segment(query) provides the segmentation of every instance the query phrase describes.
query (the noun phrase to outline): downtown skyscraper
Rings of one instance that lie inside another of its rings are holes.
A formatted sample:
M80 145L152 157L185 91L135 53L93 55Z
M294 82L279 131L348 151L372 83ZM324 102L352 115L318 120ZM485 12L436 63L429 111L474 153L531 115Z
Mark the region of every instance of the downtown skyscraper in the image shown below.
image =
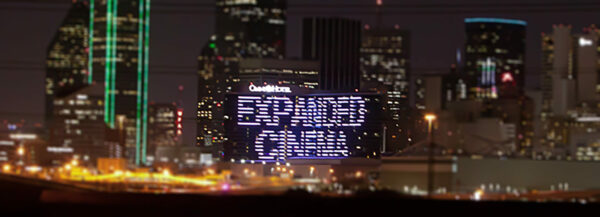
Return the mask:
M406 143L408 130L410 125L410 115L406 115L409 111L409 100L410 90L409 86L410 78L410 67L409 32L400 30L398 26L383 29L378 27L372 28L366 25L362 33L362 42L360 50L361 91L369 91L381 93L384 107L385 119L385 128L386 144L384 148L394 152L402 143Z
M538 125L542 129L538 139L539 143L535 151L535 158L546 159L566 159L590 161L600 161L600 142L599 138L600 114L598 107L600 103L600 84L598 80L600 71L600 30L595 24L584 28L579 32L575 32L571 25L558 24L553 26L552 33L542 33L541 37L542 61L542 69L541 112Z
M452 80L465 82L455 82L455 88L445 87L457 90L456 99L465 100L461 95L467 95L467 98L481 104L480 116L484 118L496 118L502 121L507 143L510 148L499 152L513 156L530 156L533 137L532 112L532 100L525 95L525 43L527 22L520 20L497 18L486 18L477 17L464 19L466 38L463 70L458 73ZM465 88L466 94L462 93Z
M93 58L89 58L88 82L105 83L104 121L111 128L116 128L121 123L126 133L125 147L130 151L129 156L134 156L134 162L139 165L146 161L148 114L148 92L150 7L150 0L112 0L102 1L90 0L90 14L89 55Z
M46 121L48 125L52 120L53 102L56 97L62 97L70 94L80 89L88 84L88 78L87 74L88 68L88 55L87 51L88 45L88 37L89 9L85 1L75 1L66 16L47 49L45 89L46 98L45 109Z
M319 77L319 89L330 91L357 91L360 87L360 57L361 35L361 21L335 17L331 18L325 17L312 17L303 19L302 46L302 58L306 60L319 60L321 67Z
M526 21L496 18L465 18L466 35L464 77L468 90L470 98L487 99L492 99L508 97L516 97L523 94L525 71L524 67L525 57L525 47Z
M204 153L210 153L214 156L222 156L222 145L225 139L224 134L223 122L224 114L223 105L225 98L225 94L234 90L239 82L239 64L242 59L249 58L267 58L282 59L285 54L285 30L287 4L285 0L244 0L238 1L216 0L216 25L215 34L210 37L198 59L199 66L198 107L197 119L198 123L197 134L197 145L204 148Z
M108 0L104 1L90 0L88 1L76 1L73 6L82 9L83 5L87 10L87 15L84 19L81 13L70 13L63 25L59 30L59 35L53 42L53 47L63 47L74 51L60 53L63 59L85 59L85 68L80 64L73 70L65 70L61 73L56 73L54 68L61 68L60 61L50 58L55 58L53 50L49 51L47 83L47 98L52 98L54 92L58 93L65 83L78 83L77 87L88 85L102 85L104 90L104 97L101 103L104 108L102 117L107 127L112 130L119 129L126 134L124 144L127 150L126 155L139 165L144 163L146 159L148 110L148 77L150 10L150 0ZM84 28L88 31L77 34L65 35L64 27L70 25L68 20L74 20L73 16L79 21L85 19L85 24L78 22L80 30ZM81 53L82 49L86 54Z

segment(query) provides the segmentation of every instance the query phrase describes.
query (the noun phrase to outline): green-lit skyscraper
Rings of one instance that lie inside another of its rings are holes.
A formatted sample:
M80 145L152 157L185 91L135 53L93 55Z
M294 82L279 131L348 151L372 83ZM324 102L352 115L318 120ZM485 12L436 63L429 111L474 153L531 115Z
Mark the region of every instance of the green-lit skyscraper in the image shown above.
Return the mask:
M150 0L90 0L89 5L90 9L89 56L94 57L89 59L88 74L88 82L105 83L104 120L110 128L123 128L127 133L125 144L130 156L134 155L136 165L143 164L146 160L148 104L148 73L149 51L150 5Z
M49 49L46 89L47 101L48 126L52 126L52 105L55 97L69 94L90 85L100 85L105 89L102 103L104 109L102 116L107 127L121 131L126 134L124 143L126 150L125 154L137 164L144 164L146 160L148 109L148 73L149 51L150 0L88 0L86 1L75 1L73 8L60 28Z

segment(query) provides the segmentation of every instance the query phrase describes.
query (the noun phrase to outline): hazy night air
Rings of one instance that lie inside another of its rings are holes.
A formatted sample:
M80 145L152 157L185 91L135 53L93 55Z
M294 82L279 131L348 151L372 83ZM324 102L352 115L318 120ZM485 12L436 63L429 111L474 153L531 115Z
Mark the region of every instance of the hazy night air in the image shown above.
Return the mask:
M0 0L0 153L0 216L367 216L457 214L465 216L588 216L600 209L600 2L589 0L508 0L504 1L442 0L194 0Z

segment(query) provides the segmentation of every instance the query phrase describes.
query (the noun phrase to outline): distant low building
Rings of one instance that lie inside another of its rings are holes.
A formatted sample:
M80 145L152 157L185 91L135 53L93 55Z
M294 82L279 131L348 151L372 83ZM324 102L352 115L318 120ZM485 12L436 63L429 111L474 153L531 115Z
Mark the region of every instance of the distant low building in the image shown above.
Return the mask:
M436 157L434 167L434 189L436 193L454 192L461 193L471 193L478 189L493 193L500 193L519 194L528 192L533 190L546 191L591 190L600 188L600 183L596 181L600 178L596 171L600 168L600 164L569 161L551 161L523 159L476 158L465 157ZM384 157L380 166L379 183L380 187L387 188L410 194L426 194L427 184L427 157Z
M127 166L128 164L127 159L121 158L98 158L97 161L97 167L96 167L99 172L103 174L111 174L117 171L121 171L122 172L127 171L128 167Z
M156 148L155 160L153 162L153 166L164 166L180 168L198 168L207 165L206 161L202 162L202 148L190 146L191 147L180 146L176 146L172 147L168 146L164 146Z
M60 164L61 162L71 160L75 154L85 163L95 164L97 158L104 157L109 157L109 148L105 141L108 133L108 129L104 121L104 89L102 85L90 85L63 97L58 97L54 99L53 114L53 123L50 127L50 133L48 146L46 152L53 157L53 162L46 162L52 164Z
M148 153L153 159L157 147L171 147L180 144L180 138L182 131L181 127L183 110L179 108L173 103L150 103L149 112L149 122L148 136L149 142ZM150 159L148 163L152 163Z

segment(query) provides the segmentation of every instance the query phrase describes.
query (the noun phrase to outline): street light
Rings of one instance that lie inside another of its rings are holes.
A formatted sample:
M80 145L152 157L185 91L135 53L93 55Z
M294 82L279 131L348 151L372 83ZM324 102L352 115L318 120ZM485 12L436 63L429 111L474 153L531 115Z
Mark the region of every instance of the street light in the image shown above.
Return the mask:
M25 154L25 150L24 147L20 146L17 150L17 153L19 156L23 156Z
M9 164L4 164L3 167L3 172L8 173L6 172L10 172L11 168L11 165Z
M25 156L25 153L26 151L22 144L21 146L18 147L16 153L17 151L18 158L18 162L16 163L18 166L22 166L26 163L24 163L25 159L24 160Z
M434 174L433 167L433 157L434 153L433 148L434 148L433 139L433 123L436 119L437 118L435 114L426 114L424 119L428 121L428 138L429 142L428 155L428 187L427 189L428 197L431 198L433 191L434 186L433 183L433 178Z

